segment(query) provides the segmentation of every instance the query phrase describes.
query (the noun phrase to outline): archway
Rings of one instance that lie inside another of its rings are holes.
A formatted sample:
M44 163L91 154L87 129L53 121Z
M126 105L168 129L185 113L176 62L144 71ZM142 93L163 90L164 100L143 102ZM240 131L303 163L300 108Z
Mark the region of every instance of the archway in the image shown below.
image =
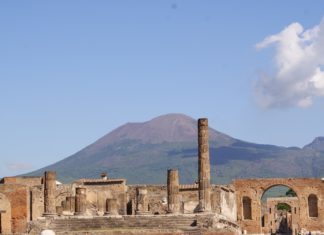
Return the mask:
M0 234L11 234L11 205L8 199L5 195L0 193Z
M296 233L296 221L298 221L297 207L298 203L298 198L296 192L292 188L285 185L273 185L264 190L261 199L261 225L263 232L273 234L291 235Z
M286 203L291 205L292 221L292 234L297 234L302 231L300 230L313 231L323 230L324 226L323 213L322 215L323 207L321 201L324 196L323 189L323 179L301 178L259 178L257 179L238 179L234 180L234 185L236 194L237 216L237 220L242 230L249 234L261 234L270 233L266 218L261 216L262 209L261 202L261 198L268 189L274 186L283 185L288 187L297 194L294 200L289 197L290 202ZM243 209L243 197L249 197L251 200L251 218L253 219L244 218ZM284 196L279 199L282 200Z

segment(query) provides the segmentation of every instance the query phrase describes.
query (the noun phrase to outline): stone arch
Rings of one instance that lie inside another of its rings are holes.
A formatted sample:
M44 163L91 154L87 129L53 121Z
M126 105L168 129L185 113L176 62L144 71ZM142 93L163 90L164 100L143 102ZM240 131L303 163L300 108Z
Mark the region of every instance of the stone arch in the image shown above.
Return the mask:
M308 197L308 213L309 217L318 217L318 199L316 195L314 194L310 194Z
M296 193L296 196L299 200L299 193L294 189L294 185L290 184L286 179L287 182L282 182L270 183L266 185L267 186L261 188L262 192L259 194L261 195L260 200L261 200L265 193L266 192L271 188L278 186L283 186L287 187L291 189Z
M260 196L259 200L262 201L262 199L265 194L269 189L279 186L283 186L288 188L292 190L296 193L296 196L290 198L297 198L297 204L299 204L300 197L301 193L296 190L293 182L290 182L289 179L276 179L275 182L268 182L261 187L260 188ZM289 200L286 200L285 197L282 197L276 204L276 208L279 203L283 204L287 204L290 208L291 210L295 210L292 208L295 208ZM270 224L266 225L271 229L276 229L274 225L274 221L273 220L271 225L271 219L268 219L268 224L270 221ZM260 205L259 211L262 216L262 208ZM294 214L293 216L297 218L298 216L299 218L299 214ZM292 228L291 223L289 227L291 230ZM273 210L271 214L273 214L276 212L274 211ZM262 227L262 219L260 222L260 223ZM288 226L288 222L287 220L287 224Z
M240 226L249 233L254 234L269 233L269 226L262 227L262 203L261 199L265 191L274 186L281 185L291 188L296 194L293 211L292 212L293 220L292 227L293 233L300 232L302 228L311 231L317 231L320 225L323 229L324 223L321 219L324 215L321 214L322 208L321 198L323 197L323 190L322 192L323 182L321 179L309 178L257 178L255 179L238 179L234 180L234 185L236 193L237 215L237 220ZM249 196L252 200L252 220L244 220L242 214L242 200L243 196ZM311 193L317 196L318 217L309 217L308 208L308 197Z
M247 196L243 196L242 201L243 217L244 220L251 220L252 218L252 202L251 198Z
M4 194L0 193L0 234L11 234L12 230L11 229L11 206L10 202L6 196Z

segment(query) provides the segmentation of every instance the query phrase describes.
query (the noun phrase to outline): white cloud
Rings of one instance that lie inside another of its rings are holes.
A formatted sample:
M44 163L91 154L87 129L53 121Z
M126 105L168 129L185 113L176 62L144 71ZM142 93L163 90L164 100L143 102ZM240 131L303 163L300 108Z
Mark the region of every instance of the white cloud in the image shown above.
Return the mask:
M297 23L292 23L280 32L280 33L266 37L262 42L256 44L256 48L260 50L273 45L275 52L274 56L275 66L274 74L270 74L265 73L259 76L255 86L255 93L258 104L266 108L281 108L294 106L305 107L311 106L314 97L324 96L324 17L320 24L310 29L304 30L301 24Z

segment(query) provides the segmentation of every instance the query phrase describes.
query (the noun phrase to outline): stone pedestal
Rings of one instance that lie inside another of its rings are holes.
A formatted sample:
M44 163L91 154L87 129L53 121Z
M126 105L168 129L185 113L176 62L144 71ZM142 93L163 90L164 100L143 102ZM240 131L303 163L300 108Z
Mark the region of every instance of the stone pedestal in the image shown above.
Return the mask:
M210 177L210 163L209 154L208 131L208 118L202 118L198 120L198 172L199 194L199 212L207 212L211 211L210 192L211 192Z
M75 205L75 211L74 215L85 215L86 213L86 188L82 188L78 187L80 188L76 188Z
M148 209L147 189L141 188L137 188L137 199L136 210L136 214L141 215L145 214L149 214Z
M179 213L180 209L179 192L179 177L178 170L173 169L169 169L168 171L167 184L168 204L168 213L172 213L175 214Z
M118 208L117 199L107 199L106 202L106 208L105 215L116 215L120 214L118 212Z
M52 171L46 171L44 177L44 216L52 216L56 215L56 202L55 198L56 194L56 172Z
M63 213L63 207L61 206L56 206L56 211L57 215L62 215Z

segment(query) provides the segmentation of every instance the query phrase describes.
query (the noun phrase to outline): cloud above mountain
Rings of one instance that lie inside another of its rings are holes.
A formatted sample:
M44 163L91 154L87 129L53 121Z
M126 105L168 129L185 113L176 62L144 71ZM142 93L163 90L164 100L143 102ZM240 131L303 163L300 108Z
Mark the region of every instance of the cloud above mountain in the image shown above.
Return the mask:
M255 85L255 97L257 102L261 107L268 108L283 108L296 106L301 107L306 107L311 106L315 97L320 97L324 96L324 17L320 24L308 29L304 29L300 23L293 23L284 28L280 33L268 36L255 47L260 50L270 47L274 50L274 70L271 72L262 72L259 77Z

